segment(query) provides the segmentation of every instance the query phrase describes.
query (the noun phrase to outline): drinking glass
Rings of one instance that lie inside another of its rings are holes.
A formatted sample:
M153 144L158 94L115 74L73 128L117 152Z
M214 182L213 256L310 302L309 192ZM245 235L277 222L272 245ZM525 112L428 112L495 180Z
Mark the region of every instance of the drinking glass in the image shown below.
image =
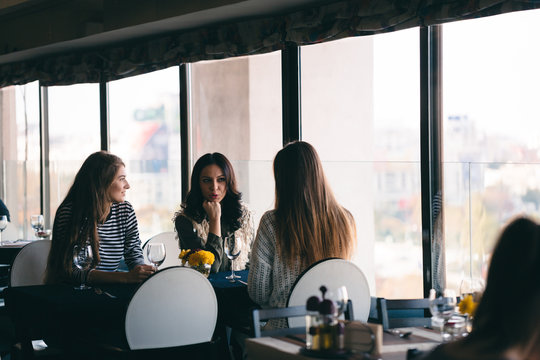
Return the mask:
M240 276L236 275L235 275L233 266L234 262L235 259L240 255L241 251L240 249L236 248L236 242L234 237L230 236L231 237L225 237L224 240L224 251L226 255L231 261L231 275L225 277L229 280L234 283L236 278L240 278Z
M433 316L441 318L447 320L455 313L456 303L456 298L455 291L450 289L445 289L442 294L437 294L435 290L431 288L430 295L430 310Z
M153 264L155 271L157 271L159 266L163 263L166 257L166 251L165 247L163 243L149 243L147 249L147 257L149 261Z
M437 294L435 290L431 288L429 297L430 301L430 311L433 316L432 323L436 323L440 325L440 329L443 340L448 338L445 333L447 330L449 321L455 313L456 305L456 295L454 290L449 289L445 289L442 294Z
M43 215L31 215L31 226L34 230L36 238L37 236L38 238L37 233L44 228L44 219Z
M0 245L2 245L2 234L3 230L7 227L8 220L6 215L1 215L0 218Z
M326 298L331 300L335 303L336 307L336 314L335 312L336 318L340 316L344 313L347 308L347 304L349 299L347 288L344 286L340 286L326 293Z
M482 278L469 277L465 277L467 278L462 279L460 286L460 295L462 300L468 295L472 296L474 301L478 303L480 295L483 291L485 284Z
M480 278L470 277L466 277L461 281L460 288L460 293L461 301L465 301L462 305L460 302L460 311L465 311L466 321L466 330L469 334L472 330L472 323L474 312L474 310L470 311L472 309L467 304L474 306L479 302L485 286L484 280ZM467 297L471 297L468 300Z
M81 247L77 245L74 247L73 256L73 263L78 269L82 271L86 271L90 269L92 263L93 257L92 249L91 245L88 244ZM74 288L77 290L83 290L90 289L92 288L86 285L86 281L87 275L85 277L83 274L82 278L81 285Z

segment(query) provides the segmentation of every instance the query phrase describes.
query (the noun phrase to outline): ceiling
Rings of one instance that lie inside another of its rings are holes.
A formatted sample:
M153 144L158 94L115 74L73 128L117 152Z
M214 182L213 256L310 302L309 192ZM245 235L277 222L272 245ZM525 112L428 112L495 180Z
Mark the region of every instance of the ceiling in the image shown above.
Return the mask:
M226 22L237 21L251 18L285 13L331 1L299 0L205 0L187 1L165 0L0 0L0 64L23 61L38 57L79 49L105 46L120 42L161 34L191 29Z

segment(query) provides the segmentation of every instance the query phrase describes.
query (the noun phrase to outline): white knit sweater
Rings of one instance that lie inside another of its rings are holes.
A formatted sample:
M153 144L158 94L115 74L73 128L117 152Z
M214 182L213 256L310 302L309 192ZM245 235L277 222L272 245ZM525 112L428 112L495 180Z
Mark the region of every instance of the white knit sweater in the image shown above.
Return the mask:
M301 272L300 261L296 261L292 267L287 266L285 262L278 256L276 244L277 238L277 227L274 210L267 212L262 216L252 250L248 280L248 292L252 300L264 308L271 307L285 307L290 292L293 284Z

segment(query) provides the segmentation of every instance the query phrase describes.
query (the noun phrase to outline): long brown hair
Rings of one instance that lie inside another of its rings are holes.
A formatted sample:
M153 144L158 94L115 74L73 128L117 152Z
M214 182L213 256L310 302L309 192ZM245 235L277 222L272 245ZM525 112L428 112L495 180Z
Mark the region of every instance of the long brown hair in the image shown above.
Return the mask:
M100 151L90 155L84 162L75 177L73 184L58 209L59 210L66 206L71 207L71 215L69 219L59 219L59 211L57 211L54 222L51 249L49 255L45 279L47 283L68 280L72 272L73 258L73 250L75 245L83 245L87 242L92 246L93 254L93 265L99 264L99 238L97 232L97 224L105 221L111 201L108 194L108 190L120 168L125 165L119 157L104 151ZM58 221L69 224L66 232L60 233Z
M526 352L529 347L536 345L540 337L540 226L529 218L519 217L507 225L500 236L492 256L488 273L485 291L476 311L473 323L473 332L463 340L468 346L484 347L480 352L490 351L501 353L514 347Z
M321 162L313 146L305 142L298 141L290 143L278 152L274 160L275 194L275 214L278 226L278 250L281 257L290 265L299 258L304 268L321 259L330 257L351 258L356 242L356 229L353 217L348 211L338 204L325 177Z

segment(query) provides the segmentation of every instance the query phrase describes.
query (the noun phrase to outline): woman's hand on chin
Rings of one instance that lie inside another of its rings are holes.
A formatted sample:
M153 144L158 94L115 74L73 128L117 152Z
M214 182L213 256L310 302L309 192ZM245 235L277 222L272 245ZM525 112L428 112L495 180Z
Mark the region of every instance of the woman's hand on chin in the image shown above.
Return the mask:
M206 200L205 200L202 205L208 216L210 221L217 220L219 221L221 217L221 204L218 202L210 202Z

